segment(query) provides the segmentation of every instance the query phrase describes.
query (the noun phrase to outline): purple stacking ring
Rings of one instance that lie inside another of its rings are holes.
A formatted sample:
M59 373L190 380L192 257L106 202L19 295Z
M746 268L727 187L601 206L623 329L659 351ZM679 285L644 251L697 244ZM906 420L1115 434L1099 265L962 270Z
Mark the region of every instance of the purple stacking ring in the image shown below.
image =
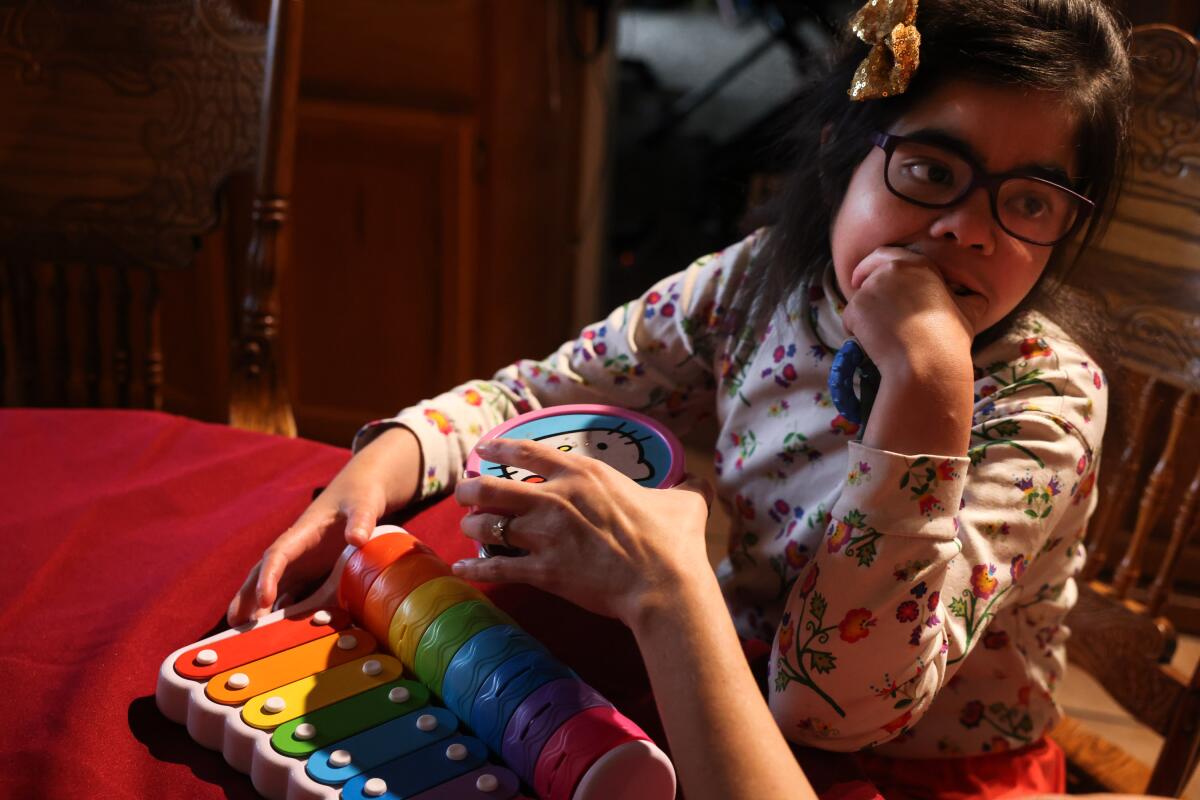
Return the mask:
M528 783L532 785L535 770L542 750L549 737L566 721L587 708L612 705L595 690L575 677L569 677L551 681L532 692L513 713L504 731L501 755L510 768Z

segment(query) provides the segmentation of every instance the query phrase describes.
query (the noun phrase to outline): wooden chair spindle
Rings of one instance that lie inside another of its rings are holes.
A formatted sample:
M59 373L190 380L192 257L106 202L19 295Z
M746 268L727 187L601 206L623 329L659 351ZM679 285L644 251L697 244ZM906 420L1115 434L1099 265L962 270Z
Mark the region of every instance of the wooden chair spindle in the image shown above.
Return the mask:
M1149 592L1148 608L1151 616L1161 615L1169 597L1171 587L1179 568L1183 551L1194 537L1200 522L1200 465L1195 474L1186 492L1173 526L1170 541Z
M1125 447L1116 463L1111 466L1117 473L1105 482L1105 486L1111 493L1107 502L1102 502L1091 523L1091 540L1088 544L1088 556L1083 578L1088 580L1096 578L1108 562L1108 548L1113 534L1122 524L1137 481L1146 432L1149 427L1151 407L1156 381L1141 374L1142 384L1135 406L1127 417L1133 420L1133 430L1127 432Z
M1161 514L1163 497L1170 484L1170 477L1175 465L1178 444L1188 420L1195 397L1193 393L1188 392L1183 394L1175 404L1170 431L1160 457L1153 469L1142 495L1132 539L1114 577L1113 586L1118 597L1125 598L1136 583L1141 574L1144 548L1150 533Z

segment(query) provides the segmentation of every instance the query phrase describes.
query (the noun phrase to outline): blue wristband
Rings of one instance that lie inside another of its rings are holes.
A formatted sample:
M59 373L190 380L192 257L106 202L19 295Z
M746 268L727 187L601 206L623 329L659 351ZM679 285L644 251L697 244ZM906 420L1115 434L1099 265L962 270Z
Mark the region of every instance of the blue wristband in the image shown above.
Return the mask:
M850 422L861 425L867 420L879 385L880 377L879 372L855 339L848 339L834 356L828 379L828 386L833 403L841 415ZM854 390L855 372L859 374L859 397Z

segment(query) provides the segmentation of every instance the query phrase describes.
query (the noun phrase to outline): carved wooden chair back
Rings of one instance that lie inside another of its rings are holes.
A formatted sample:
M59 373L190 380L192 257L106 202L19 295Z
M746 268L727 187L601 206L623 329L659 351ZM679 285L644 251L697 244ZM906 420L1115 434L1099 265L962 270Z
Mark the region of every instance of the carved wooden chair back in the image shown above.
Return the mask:
M1111 337L1106 344L1110 405L1097 507L1087 538L1088 563L1079 584L1080 600L1069 619L1072 635L1068 645L1070 659L1096 677L1123 707L1167 740L1154 767L1133 767L1108 787L1115 791L1179 795L1195 766L1200 738L1200 671L1189 677L1167 666L1174 648L1175 618L1184 621L1200 593L1200 554L1196 535L1200 497L1200 284L1200 76L1197 40L1169 26L1147 26L1134 31L1135 84L1133 157L1112 225L1098 247L1076 269L1067 293L1083 317L1099 318ZM1115 758L1108 752L1101 766L1111 772Z
M278 237L289 207L302 0L273 0L267 25L244 20L226 0L163 0L149 5L125 0L18 0L0 5L0 215L0 388L4 405L162 406L162 366L159 326L159 270L191 267L201 237L219 222L218 193L232 173L255 171L251 243L233 281L240 289L229 419L239 426L291 434L295 431L277 356Z

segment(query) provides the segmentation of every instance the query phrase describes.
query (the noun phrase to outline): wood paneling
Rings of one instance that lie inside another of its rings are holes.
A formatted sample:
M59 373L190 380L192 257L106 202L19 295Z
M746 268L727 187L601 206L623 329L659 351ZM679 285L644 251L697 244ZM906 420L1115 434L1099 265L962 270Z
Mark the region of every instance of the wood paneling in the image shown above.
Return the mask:
M293 239L296 260L305 270L291 274L284 291L285 345L298 424L306 436L344 442L365 420L440 390L469 369L474 326L462 323L474 317L468 282L478 263L474 252L476 199L472 160L478 125L474 117L314 101L301 106Z
M290 390L300 435L344 445L358 426L470 377L488 375L517 357L546 355L588 313L596 269L578 283L579 263L594 262L600 243L595 221L603 207L606 128L603 112L611 64L609 52L584 64L565 43L566 2L576 3L581 27L594 23L578 0L344 0L307 4L304 22L297 148L290 237L290 272L283 277L281 324ZM215 307L216 297L237 291L235 278L217 275L223 253L240 241L234 197L227 228L207 240L198 266L210 274L175 279L167 292L179 318L192 320L193 339L166 343L189 353L196 367L189 375L168 374L168 408L211 419L212 394L227 391L228 377L214 367L212 332L229 312Z

